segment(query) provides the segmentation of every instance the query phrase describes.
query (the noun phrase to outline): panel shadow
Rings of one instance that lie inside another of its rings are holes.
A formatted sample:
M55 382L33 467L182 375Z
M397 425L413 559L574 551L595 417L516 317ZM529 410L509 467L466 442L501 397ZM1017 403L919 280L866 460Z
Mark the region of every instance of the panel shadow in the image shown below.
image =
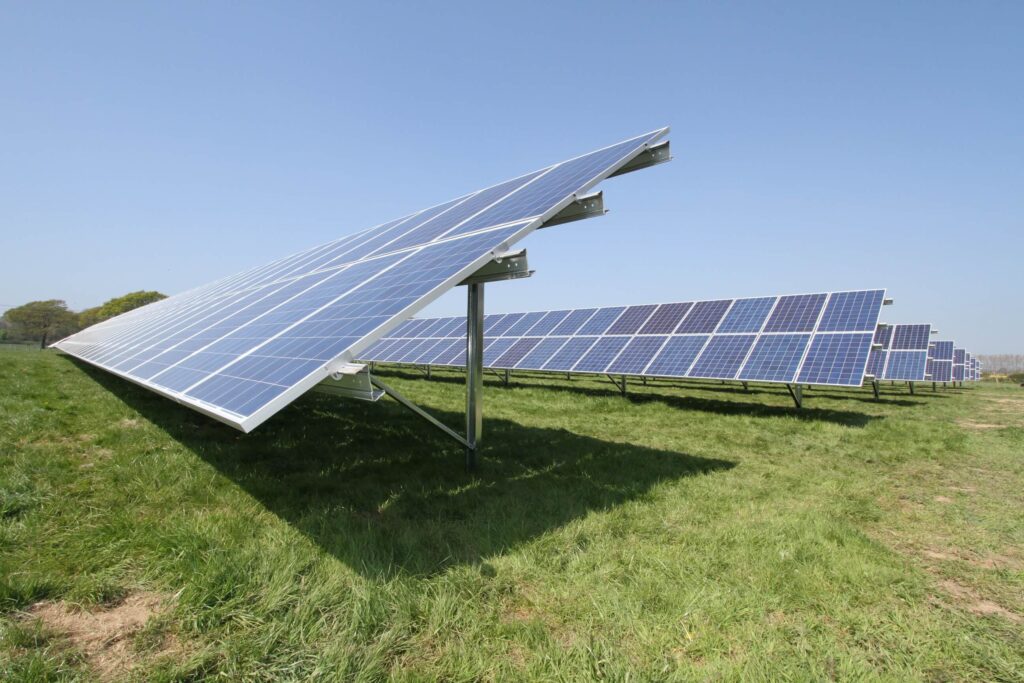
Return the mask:
M387 398L375 404L314 394L304 396L251 434L244 434L88 364L68 358L85 373L329 553L366 576L386 577L398 574L432 575L458 565L485 566L487 558L510 550L583 517L645 496L660 483L730 469L733 462L597 439L563 430L531 427L507 420L486 419L481 467L474 476L464 472L462 447ZM458 427L465 417L455 412L431 411L449 425Z

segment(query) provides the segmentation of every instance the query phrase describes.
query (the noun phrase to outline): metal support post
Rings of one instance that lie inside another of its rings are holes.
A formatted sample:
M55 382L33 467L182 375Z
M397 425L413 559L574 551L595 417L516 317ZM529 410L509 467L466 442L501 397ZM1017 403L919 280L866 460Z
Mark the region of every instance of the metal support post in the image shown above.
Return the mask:
M627 392L627 385L626 376L624 375L621 376L621 384L612 374L607 374L608 379L618 388L622 396L626 396Z
M749 392L749 385L747 381L741 381L741 383L745 392Z
M511 370L509 369L505 369L504 372L504 382L505 386L508 386L510 382Z
M799 384L790 385L792 384L786 384L787 390L788 390L798 409L802 408L803 394L803 386Z
M875 400L880 400L880 388L879 383L877 379L873 379L871 383L874 396Z
M914 382L910 381L908 384L910 394L914 396L915 392Z
M932 383L933 393L937 392L937 383L933 381Z
M472 283L467 286L467 385L466 468L471 471L476 468L478 452L482 435L483 343L484 301L484 283Z

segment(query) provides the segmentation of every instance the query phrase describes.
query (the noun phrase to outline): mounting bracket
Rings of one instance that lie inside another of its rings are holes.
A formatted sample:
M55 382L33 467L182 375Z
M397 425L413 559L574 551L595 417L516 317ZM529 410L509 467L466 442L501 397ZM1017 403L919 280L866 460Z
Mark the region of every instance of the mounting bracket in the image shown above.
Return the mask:
M802 409L803 397L803 387L799 384L786 384L787 390L788 390L798 409Z
M629 162L610 175L609 178L614 177L670 161L672 158L670 148L670 141L667 140L658 144L652 145L642 152Z
M577 197L568 205L541 225L538 230L566 223L604 215L607 211L604 207L603 192L599 191L589 195Z

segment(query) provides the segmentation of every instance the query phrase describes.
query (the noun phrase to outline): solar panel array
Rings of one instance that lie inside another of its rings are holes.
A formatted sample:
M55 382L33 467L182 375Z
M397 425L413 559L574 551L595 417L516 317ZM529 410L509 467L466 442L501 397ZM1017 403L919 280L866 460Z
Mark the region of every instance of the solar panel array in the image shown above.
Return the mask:
M871 349L866 374L877 379L904 381L924 381L926 377L929 343L931 324L896 325L879 324L876 329L873 343L882 347Z
M510 180L164 300L100 323L55 344L59 349L237 427L247 432L327 377L332 363L347 361L431 301L491 260L494 251L507 249L591 187L617 171L668 132L662 129Z
M885 290L872 290L672 303L488 315L485 319L484 366L491 368L664 377L853 386L861 385ZM412 319L360 354L363 361L459 366L465 365L465 318Z

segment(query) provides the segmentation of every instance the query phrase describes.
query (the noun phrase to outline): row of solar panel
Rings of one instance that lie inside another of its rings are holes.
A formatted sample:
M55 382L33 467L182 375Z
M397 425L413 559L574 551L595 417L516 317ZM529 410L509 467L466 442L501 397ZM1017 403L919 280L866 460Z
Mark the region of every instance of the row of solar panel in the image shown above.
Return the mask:
M873 331L885 290L858 291L688 302L486 315L485 320L485 335L489 337L527 337L550 336L704 334ZM410 319L387 336L394 338L456 337L464 334L465 319L461 317L431 319Z
M587 309L583 309L486 316L484 365L492 368L615 374L852 386L861 384L875 324L884 296L884 290L863 291ZM413 319L360 355L362 360L456 366L465 365L464 318Z
M870 334L833 333L817 335L807 351L810 334L738 335L608 336L499 338L485 340L484 366L496 369L516 369L689 378L860 386ZM429 339L388 340L362 355L365 360L433 365L465 366L465 340Z

